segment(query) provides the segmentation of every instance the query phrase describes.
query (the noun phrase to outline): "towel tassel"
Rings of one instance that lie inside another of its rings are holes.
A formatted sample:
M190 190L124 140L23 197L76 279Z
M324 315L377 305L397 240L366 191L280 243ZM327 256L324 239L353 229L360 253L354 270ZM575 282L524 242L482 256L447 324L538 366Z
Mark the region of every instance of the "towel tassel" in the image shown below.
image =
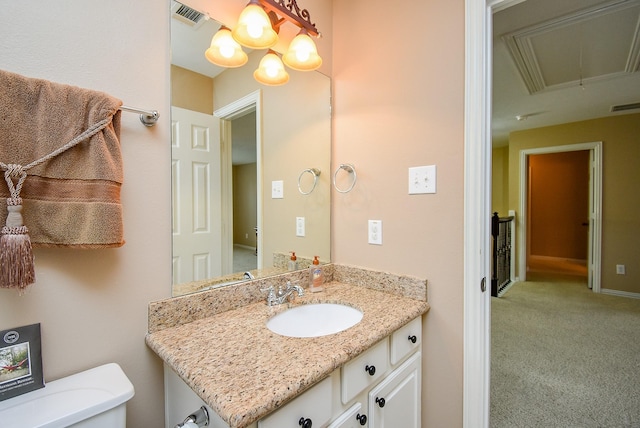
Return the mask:
M2 227L0 234L0 287L9 288L17 288L21 292L25 290L27 286L35 282L34 256L33 255L32 246L27 227L23 224L22 209L22 199L18 196L27 173L18 165L10 165L4 175L12 196L6 200L8 213L5 226ZM18 177L18 185L14 186L13 177Z

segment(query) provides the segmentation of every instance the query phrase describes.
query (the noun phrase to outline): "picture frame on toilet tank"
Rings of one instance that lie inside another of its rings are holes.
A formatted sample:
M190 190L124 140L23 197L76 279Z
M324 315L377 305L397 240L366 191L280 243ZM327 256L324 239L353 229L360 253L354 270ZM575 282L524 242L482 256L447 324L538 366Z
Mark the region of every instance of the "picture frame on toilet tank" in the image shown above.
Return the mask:
M44 387L44 382L42 366L41 337L40 323L0 331L0 401L12 398Z

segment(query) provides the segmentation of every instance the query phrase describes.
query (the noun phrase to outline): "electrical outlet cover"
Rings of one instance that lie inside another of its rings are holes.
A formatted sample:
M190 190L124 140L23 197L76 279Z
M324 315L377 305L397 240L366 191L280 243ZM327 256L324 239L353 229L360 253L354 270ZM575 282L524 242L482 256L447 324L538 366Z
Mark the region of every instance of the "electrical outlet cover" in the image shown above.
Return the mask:
M296 236L300 237L304 237L305 235L305 218L303 217L296 217Z
M382 245L382 220L368 220L368 243L376 245Z

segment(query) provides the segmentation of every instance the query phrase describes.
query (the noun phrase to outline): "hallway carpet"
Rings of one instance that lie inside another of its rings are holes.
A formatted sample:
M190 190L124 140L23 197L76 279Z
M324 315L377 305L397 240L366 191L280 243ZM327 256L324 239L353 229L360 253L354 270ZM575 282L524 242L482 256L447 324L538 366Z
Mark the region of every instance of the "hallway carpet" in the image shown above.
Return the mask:
M537 282L530 281L517 283L501 298L492 298L491 428L542 427L583 428L599 427L606 428L640 428L640 300L592 293L581 280L571 276L559 276L552 278L540 276Z

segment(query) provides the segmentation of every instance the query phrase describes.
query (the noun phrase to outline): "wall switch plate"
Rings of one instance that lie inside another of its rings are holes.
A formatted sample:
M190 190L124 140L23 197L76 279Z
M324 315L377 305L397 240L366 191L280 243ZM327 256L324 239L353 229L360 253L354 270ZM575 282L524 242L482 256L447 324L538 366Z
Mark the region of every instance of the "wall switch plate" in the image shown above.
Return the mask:
M382 220L368 220L368 243L376 245L382 245Z
M423 194L436 193L436 166L434 165L427 166L413 167L409 168L409 183L408 181L409 194Z
M281 180L277 181L272 181L272 199L281 199L284 197L283 192L283 182L284 181Z
M305 236L305 218L303 217L296 217L296 236L303 237Z
M624 275L626 274L626 270L625 265L621 265L619 264L617 265L616 266L616 274L620 275Z

